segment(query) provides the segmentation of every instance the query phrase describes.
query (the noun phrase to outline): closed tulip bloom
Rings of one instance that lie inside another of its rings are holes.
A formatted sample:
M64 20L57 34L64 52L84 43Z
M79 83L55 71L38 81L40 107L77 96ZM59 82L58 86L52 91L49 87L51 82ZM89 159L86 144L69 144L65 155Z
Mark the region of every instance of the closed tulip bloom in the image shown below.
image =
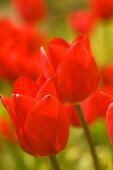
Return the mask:
M98 70L95 62L91 52L90 45L88 38L88 37L84 36L80 36L82 37L79 37L70 45L66 42L63 40L58 38L54 39L48 43L48 55L42 58L42 63L45 64L43 68L45 76L50 76L50 74L54 75L55 79L56 79L57 89L59 95L63 102L72 103L79 102L83 100L93 93L96 89L98 84L99 78ZM46 74L48 73L49 75Z
M13 4L13 5L17 10L21 16L26 22L31 23L37 22L43 19L45 15L45 4L44 0L12 0Z
M108 136L110 140L112 145L113 145L113 103L111 103L108 108L107 110L106 117L106 125Z
M22 149L28 153L35 156L44 156L53 155L59 152L63 149L64 149L67 143L69 130L69 125L67 117L62 107L57 98L56 91L53 83L51 79L46 80L46 79L42 77L37 80L36 83L33 80L26 77L20 77L15 83L13 89L12 94L10 98L2 97L4 96L1 97L3 105L4 105L10 116L16 131L18 142Z
M95 15L98 15L96 16L104 20L111 19L109 18L113 17L113 0L106 0L108 1L104 0L89 0L89 2L93 11L94 11Z
M92 12L93 11L89 11L81 10L80 11L72 12L74 13L70 14L68 20L69 20L69 24L75 32L82 33L82 34L86 34L90 32L90 30L91 32L95 24L96 18Z

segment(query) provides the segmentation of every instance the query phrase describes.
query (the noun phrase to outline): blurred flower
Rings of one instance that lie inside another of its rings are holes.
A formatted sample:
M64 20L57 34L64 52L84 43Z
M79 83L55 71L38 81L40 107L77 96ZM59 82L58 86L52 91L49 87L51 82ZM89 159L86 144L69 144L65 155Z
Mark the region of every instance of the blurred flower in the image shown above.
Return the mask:
M88 0L90 4L92 9L96 16L104 20L111 19L109 18L113 17L113 0Z
M13 129L9 121L6 117L1 117L0 120L0 136L7 140L9 143L15 143L16 141L16 137Z
M39 52L39 47L42 45L44 45L45 37L28 25L20 27L15 26L13 23L8 20L1 20L0 23L0 73L2 77L7 79L10 80L14 80L20 76L21 75L25 75L29 76L33 78L38 78L36 77L40 75Z
M108 64L110 65L105 65L101 70L101 74L102 82L104 86L113 86L113 75L112 77L113 73L113 64Z
M84 106L85 104L89 109L92 108L92 112L89 111L91 110L86 110L90 112L86 114L92 114L94 116L94 120L99 117L104 118L105 120L106 116L106 112L109 105L109 104L113 102L113 96L109 95L111 94L106 93L103 91L98 90L95 94L93 94L89 99L88 98L89 102L85 100L84 102Z
M44 75L48 77L52 75L53 76L55 77L56 84L58 93L63 102L72 103L79 102L83 100L93 93L96 90L99 80L98 68L97 67L91 52L90 45L88 37L84 36L80 36L82 37L79 37L70 45L66 42L60 38L56 38L52 40L48 43L48 54L46 55L43 49L41 52L41 56L42 60L41 59Z
M80 10L81 11L73 12L73 13L69 15L69 23L72 28L75 32L77 31L79 33L86 34L90 32L90 30L91 32L95 24L96 18L94 14L93 15L92 11Z
M1 98L4 106L9 113L10 116L14 125L16 132L18 141L23 150L32 155L37 156L46 156L55 154L59 152L63 149L64 149L66 144L67 144L69 129L69 123L66 115L61 104L59 102L57 98L55 86L50 78L47 81L46 79L42 77L38 79L36 83L33 80L26 77L19 77L21 78L17 79L14 85L11 97L7 98L2 96Z
M13 5L17 10L24 20L29 23L33 23L38 22L44 18L46 12L45 11L45 1L43 0L12 0L13 4Z

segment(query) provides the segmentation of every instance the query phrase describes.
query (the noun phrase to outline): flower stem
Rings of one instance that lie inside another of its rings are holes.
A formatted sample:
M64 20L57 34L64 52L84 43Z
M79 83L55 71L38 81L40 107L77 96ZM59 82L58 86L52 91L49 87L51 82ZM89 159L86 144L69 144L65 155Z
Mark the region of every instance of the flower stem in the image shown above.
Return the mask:
M49 158L54 169L55 170L61 170L61 169L57 160L56 156L49 156Z
M85 134L86 138L90 148L90 151L92 155L94 165L95 169L96 170L100 170L99 162L98 159L96 151L94 146L90 132L90 131L85 120L82 112L81 107L78 103L76 106L77 112L78 110L78 115L82 124Z

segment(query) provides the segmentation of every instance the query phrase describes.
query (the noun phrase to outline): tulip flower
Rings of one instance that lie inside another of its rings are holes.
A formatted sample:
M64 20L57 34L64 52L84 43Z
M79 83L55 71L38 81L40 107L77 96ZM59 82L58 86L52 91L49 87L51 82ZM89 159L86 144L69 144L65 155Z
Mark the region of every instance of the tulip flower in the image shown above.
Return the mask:
M11 144L16 142L15 134L13 128L12 129L11 124L6 117L1 117L0 120L0 136L7 140L10 144L11 142Z
M81 11L73 12L73 13L69 15L69 19L67 20L69 20L69 24L75 32L82 33L82 34L86 34L90 32L90 30L91 32L95 24L96 18L94 14L93 15L92 11L79 10Z
M0 23L0 33L1 31L0 38L0 75L1 77L11 81L13 81L22 75L29 76L35 79L40 75L40 66L38 61L39 59L39 47L42 45L44 45L44 40L45 42L44 36L41 35L41 33L36 32L36 30L29 26L25 26L19 27L15 26L13 23L8 20L1 20Z
M89 0L89 2L91 6L92 9L97 17L102 18L104 20L111 19L109 18L113 17L113 0L106 0L108 1L104 0Z
M49 76L51 75L55 77L55 80L57 88L58 93L60 97L63 102L72 103L79 102L83 100L93 93L96 89L99 81L99 76L97 67L91 52L90 45L88 38L89 37L84 36L80 37L79 37L70 45L65 41L59 38L56 38L52 40L48 43L48 51L47 55L42 49L41 54L41 59L44 75L48 77Z
M104 66L101 70L101 75L103 86L112 86L113 84L113 75L112 77L113 73L113 65L111 64Z
M113 103L111 103L108 108L107 110L106 117L106 125L108 136L110 140L112 145L113 145Z
M106 112L109 105L109 104L113 102L113 96L111 94L107 93L104 91L97 90L99 91L96 92L86 100L81 103L83 104L81 104L83 112L86 114L87 111L87 115L92 115L91 116L91 117L89 116L89 120L93 120L90 122L93 123L95 119L100 118L101 118L105 119L106 117ZM86 107L87 109L87 110L85 109Z
M31 23L37 22L43 19L45 15L45 4L44 0L12 0L13 5L17 10L18 12L21 16L26 22Z
M19 77L21 78L17 79L14 85L11 97L7 98L2 96L1 98L4 106L8 112L10 116L16 131L16 133L19 144L23 150L32 155L37 156L46 156L53 155L59 152L63 149L64 149L67 143L69 130L69 123L66 115L62 107L57 98L56 90L54 85L51 79L46 80L46 79L42 77L37 80L36 83L31 79L26 77Z

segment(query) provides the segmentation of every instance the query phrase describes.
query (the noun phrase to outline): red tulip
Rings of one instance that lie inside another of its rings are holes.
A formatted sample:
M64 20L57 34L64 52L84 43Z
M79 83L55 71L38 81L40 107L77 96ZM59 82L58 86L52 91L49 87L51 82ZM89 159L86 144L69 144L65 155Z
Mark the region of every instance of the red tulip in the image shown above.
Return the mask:
M36 83L33 80L26 77L20 77L15 83L13 89L12 94L10 98L2 97L2 102L6 109L8 111L14 125L16 132L18 141L23 150L32 155L37 156L46 156L55 154L59 152L63 149L64 149L67 143L69 130L69 123L66 114L65 114L63 109L57 98L56 91L51 79L46 80L46 79L42 77L43 78L38 79Z
M57 90L59 95L62 99L64 102L73 103L78 102L83 100L93 93L96 89L98 84L99 78L98 70L95 62L93 57L92 56L91 52L88 38L85 36L81 37L79 37L70 45L66 42L59 38L54 39L48 43L48 55L44 54L42 50L42 54L43 53L41 57L42 61L41 60L43 67L44 74L45 76L49 76L52 74L55 78L55 79L57 86Z
M72 28L75 32L77 31L79 33L86 34L90 32L90 30L91 32L95 23L96 18L92 12L93 11L89 11L81 10L76 12L75 12L69 15L69 23Z
M105 20L110 19L112 16L113 18L113 0L89 0L91 6L93 11L94 11L95 15L96 15L101 18Z
M89 113L86 114L90 114L91 113L92 114L93 118L92 116L93 119L91 120L94 120L98 117L104 118L105 120L106 114L107 109L109 105L109 104L113 102L113 96L109 95L111 94L106 93L103 91L97 91L96 93L91 96L88 100L84 101L84 107L86 104L87 109L88 107L87 111L88 113L88 109L89 111ZM92 111L90 112L90 109Z
M108 136L113 146L113 103L111 103L108 108L107 110L106 117L106 124Z
M43 19L45 15L45 4L44 0L12 0L14 6L25 21L30 23L39 21Z
M107 65L103 67L101 71L101 75L103 86L113 86L113 75L112 77L113 73L113 65L111 64L109 65Z
M39 53L39 47L42 45L44 45L44 37L30 26L18 27L9 21L5 20L1 20L0 23L0 33L1 31L0 38L0 73L2 77L7 79L10 80L14 80L20 76L21 75L29 76L33 78L38 78L36 77L40 75Z
M12 128L10 123L6 117L1 117L0 120L0 136L1 136L5 139L10 143L15 143L16 140L15 135L13 128Z

